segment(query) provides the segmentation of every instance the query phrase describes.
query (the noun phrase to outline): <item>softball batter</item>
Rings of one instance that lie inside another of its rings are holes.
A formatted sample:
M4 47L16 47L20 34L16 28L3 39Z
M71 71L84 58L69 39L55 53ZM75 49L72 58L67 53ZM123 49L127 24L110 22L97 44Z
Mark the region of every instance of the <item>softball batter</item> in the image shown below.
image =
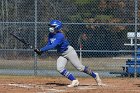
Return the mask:
M68 71L65 67L67 63L68 59L73 65L73 66L77 68L77 70L81 71L88 74L94 78L96 81L98 86L99 85L103 85L99 76L98 73L94 73L88 66L84 66L79 60L78 56L75 50L69 43L62 32L61 31L62 26L62 22L58 20L52 20L49 25L49 30L50 32L48 36L48 42L45 46L40 49L35 49L34 51L39 55L43 54L42 53L54 48L56 48L58 53L60 53L61 54L57 60L57 69L60 73L61 74L66 77L71 81L73 82L67 87L75 87L79 85L79 81L73 76L73 74Z

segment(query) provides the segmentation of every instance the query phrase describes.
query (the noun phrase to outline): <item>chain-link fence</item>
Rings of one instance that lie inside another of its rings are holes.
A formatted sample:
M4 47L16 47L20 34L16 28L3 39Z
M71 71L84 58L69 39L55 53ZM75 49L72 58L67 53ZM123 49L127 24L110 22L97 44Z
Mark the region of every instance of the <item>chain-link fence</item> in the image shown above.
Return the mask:
M34 48L41 48L47 42L48 26L49 21L53 19L57 19L63 21L63 30L70 43L77 51L80 57L80 59L84 65L88 65L95 71L100 72L101 76L112 77L117 75L115 74L110 74L111 71L120 72L124 71L124 68L127 60L132 58L136 59L137 55L137 51L136 51L139 46L136 46L139 40L133 37L134 46L127 46L123 44L131 42L127 37L127 32L135 32L135 35L139 30L139 18L140 16L139 11L139 6L138 6L140 2L137 0L0 0L0 74L9 74L32 75L36 74L41 75L59 75L56 71L56 60L58 56L55 50L52 50L46 53L39 57L33 51L33 50L26 46L22 43L14 38L8 33L13 33L27 42L34 46ZM68 62L67 68L77 75L82 76L87 76L79 72L77 73L75 68ZM82 47L79 46L82 45Z

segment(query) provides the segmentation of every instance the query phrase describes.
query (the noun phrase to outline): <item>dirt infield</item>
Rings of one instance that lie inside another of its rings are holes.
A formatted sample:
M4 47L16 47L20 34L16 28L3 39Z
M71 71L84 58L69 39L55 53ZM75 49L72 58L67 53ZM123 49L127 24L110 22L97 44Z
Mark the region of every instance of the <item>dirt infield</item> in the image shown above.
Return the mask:
M128 78L104 78L102 79L103 81L106 85L104 86L97 86L93 78L78 78L80 82L80 85L77 87L73 88L69 88L65 87L71 82L65 78L61 77L43 77L25 76L0 76L0 93L140 93L140 79Z

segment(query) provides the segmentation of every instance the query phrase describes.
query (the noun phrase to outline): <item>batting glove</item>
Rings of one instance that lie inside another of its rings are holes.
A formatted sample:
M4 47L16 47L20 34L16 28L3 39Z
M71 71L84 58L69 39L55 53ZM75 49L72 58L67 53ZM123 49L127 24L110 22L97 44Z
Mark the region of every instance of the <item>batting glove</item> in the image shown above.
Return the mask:
M35 52L39 55L41 55L43 52L38 49L34 49L34 53Z

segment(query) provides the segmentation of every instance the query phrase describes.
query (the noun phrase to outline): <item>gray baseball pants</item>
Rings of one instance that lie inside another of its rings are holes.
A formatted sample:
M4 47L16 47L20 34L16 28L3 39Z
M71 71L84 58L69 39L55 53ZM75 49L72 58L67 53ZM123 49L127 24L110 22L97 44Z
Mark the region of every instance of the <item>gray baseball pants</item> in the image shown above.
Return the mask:
M59 58L57 60L57 70L60 72L64 70L66 65L68 61L69 60L74 67L78 70L80 71L84 71L85 67L85 66L81 64L83 63L81 63L75 50L72 46L68 46L68 51L67 49L64 53L63 52L61 56L59 56Z

